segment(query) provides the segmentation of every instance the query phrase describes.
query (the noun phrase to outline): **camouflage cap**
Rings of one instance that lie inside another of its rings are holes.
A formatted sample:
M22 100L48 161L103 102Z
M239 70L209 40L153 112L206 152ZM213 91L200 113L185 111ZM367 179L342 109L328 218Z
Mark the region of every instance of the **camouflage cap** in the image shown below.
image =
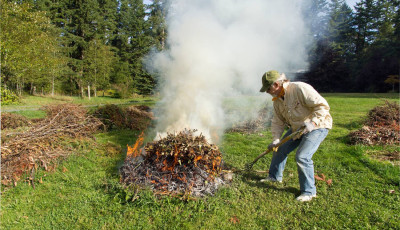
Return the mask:
M264 92L268 90L268 89L280 76L279 72L275 70L273 70L266 72L262 77L262 89L261 87L260 92Z

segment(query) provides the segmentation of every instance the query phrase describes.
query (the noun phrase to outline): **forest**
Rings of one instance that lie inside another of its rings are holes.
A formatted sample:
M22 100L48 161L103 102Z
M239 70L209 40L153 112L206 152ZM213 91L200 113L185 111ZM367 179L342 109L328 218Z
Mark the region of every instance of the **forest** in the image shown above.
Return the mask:
M157 75L147 72L143 60L149 53L168 49L167 37L168 31L166 20L169 4L167 0L152 0L146 4L141 0L23 0L15 1L3 0L1 8L1 32L0 36L1 48L1 83L2 95L13 94L20 96L24 94L71 95L91 98L107 94L116 97L129 97L133 95L151 95L157 92ZM396 0L360 0L353 9L342 0L310 0L301 6L309 32L310 45L308 49L309 68L302 72L297 73L297 80L308 82L321 92L399 92L400 58L400 2Z

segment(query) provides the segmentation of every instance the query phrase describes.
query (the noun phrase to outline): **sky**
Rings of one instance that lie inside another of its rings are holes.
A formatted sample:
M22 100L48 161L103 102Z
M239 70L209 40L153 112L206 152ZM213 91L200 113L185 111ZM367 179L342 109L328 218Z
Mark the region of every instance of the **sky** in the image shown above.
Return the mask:
M350 7L354 8L355 4L361 0L346 0L346 2Z

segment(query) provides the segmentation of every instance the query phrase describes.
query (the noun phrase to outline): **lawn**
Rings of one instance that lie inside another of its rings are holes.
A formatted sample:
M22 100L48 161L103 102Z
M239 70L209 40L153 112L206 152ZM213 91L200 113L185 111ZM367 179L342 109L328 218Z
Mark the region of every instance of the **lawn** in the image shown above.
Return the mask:
M55 97L47 96L36 96L26 95L21 98L21 102L16 105L2 105L1 108L2 112L13 112L29 116L27 117L33 116L29 114L41 117L40 111L37 111L43 106L51 104L58 104L69 103L80 104L86 107L96 107L100 105L111 104L125 105L136 104L141 104L152 105L156 102L154 97L149 97L123 98L112 98L108 96L104 96L93 97L89 100L87 97L83 98L75 96L53 96Z
M96 134L96 140L81 141L75 146L76 154L59 163L55 172L38 171L35 177L38 182L41 177L42 183L36 183L34 188L27 183L20 182L17 186L2 192L1 200L0 229L346 229L400 229L400 168L391 163L374 160L368 153L399 149L399 146L352 146L348 144L348 132L362 128L362 122L368 111L385 99L398 101L398 94L324 94L330 105L334 122L334 126L314 157L315 172L319 175L323 174L333 182L330 186L322 181L317 181L317 189L318 197L309 203L299 203L294 199L299 193L296 165L293 154L289 157L282 184L258 182L266 173L236 173L232 183L219 190L215 196L202 199L182 200L177 197L155 197L149 190L125 189L120 185L118 169L125 158L127 144L132 145L140 133L128 130L119 130ZM226 133L220 147L224 155L224 161L234 168L242 168L263 151L271 140L270 132L266 131L254 134ZM267 155L253 167L257 170L267 170L272 156Z

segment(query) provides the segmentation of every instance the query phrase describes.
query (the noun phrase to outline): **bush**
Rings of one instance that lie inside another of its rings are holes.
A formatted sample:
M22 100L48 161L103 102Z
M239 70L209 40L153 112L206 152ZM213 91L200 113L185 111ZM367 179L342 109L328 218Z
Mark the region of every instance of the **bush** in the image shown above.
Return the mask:
M2 88L1 91L1 104L3 105L18 104L20 101L18 96L13 92L7 89Z

